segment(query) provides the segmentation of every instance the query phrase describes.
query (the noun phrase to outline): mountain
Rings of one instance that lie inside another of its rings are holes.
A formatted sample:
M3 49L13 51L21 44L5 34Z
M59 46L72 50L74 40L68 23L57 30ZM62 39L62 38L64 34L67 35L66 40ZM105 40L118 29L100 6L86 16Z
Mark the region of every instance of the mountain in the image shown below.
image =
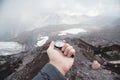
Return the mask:
M3 20L0 25L1 26L0 29L0 39L1 41L8 40L9 40L16 37L21 33L28 31L31 31L35 29L47 26L54 26L56 25L58 29L58 25L60 27L59 25L64 26L62 25L67 25L71 26L76 25L80 25L95 26L99 27L107 25L111 25L111 23L115 24L119 24L119 18L114 17L110 16L99 16L101 15L95 16L82 15L76 14L78 15L70 13L68 14L64 14L56 13L56 14L51 13L47 14L47 13L45 14L40 14L40 15L36 17L34 16L30 16L29 18L25 19L21 17L22 18L18 17L20 18L16 18L10 19L12 18L7 18L7 20L4 20L4 17L1 16L1 20L2 18Z

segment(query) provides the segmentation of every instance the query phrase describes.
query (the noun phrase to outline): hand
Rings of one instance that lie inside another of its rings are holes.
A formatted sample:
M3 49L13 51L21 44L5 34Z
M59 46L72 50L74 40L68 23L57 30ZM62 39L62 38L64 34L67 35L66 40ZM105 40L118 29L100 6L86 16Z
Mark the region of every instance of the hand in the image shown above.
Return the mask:
M54 43L53 40L50 44L49 49L48 47L47 53L49 57L50 61L50 65L51 64L57 68L64 76L66 72L70 70L69 69L72 67L74 60L75 59L69 56L74 55L75 55L75 49L73 49L73 47L66 43L65 42L63 49L62 47L62 51L54 47ZM62 53L63 52L65 53Z

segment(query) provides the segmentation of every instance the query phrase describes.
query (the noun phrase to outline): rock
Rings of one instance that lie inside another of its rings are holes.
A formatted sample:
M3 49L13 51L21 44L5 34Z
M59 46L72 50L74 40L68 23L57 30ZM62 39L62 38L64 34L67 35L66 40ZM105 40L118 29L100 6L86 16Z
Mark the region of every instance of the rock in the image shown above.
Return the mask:
M97 59L95 60L94 57L94 49L95 47L90 45L78 38L70 39L71 38L66 39L65 37L65 39L68 43L72 44L76 51L75 60L74 64L70 71L66 74L66 78L68 78L70 80L114 80L115 77L119 80L120 78L118 77L115 75L120 76L114 72L105 71L107 70L103 68L102 69L101 65L103 66L104 65L100 64ZM2 79L9 80L31 80L34 76L38 75L37 74L48 61L48 57L46 53L46 51L49 45L49 42L46 43L46 44L40 47L37 47L33 49L30 50L32 51L25 52L18 54L2 58L1 60L5 59L8 67L5 67L6 65L1 68L0 69L4 71L0 72L0 80L4 80ZM92 63L93 69L91 69L91 65ZM92 62L94 59L95 61L94 60L93 65ZM2 62L0 63L5 63L3 62ZM96 70L97 68L99 70ZM98 68L100 68L101 66L101 69ZM93 70L94 68L95 70ZM10 73L7 73L8 72Z
M101 65L97 60L94 60L92 64L92 69L94 69L95 70L100 69Z

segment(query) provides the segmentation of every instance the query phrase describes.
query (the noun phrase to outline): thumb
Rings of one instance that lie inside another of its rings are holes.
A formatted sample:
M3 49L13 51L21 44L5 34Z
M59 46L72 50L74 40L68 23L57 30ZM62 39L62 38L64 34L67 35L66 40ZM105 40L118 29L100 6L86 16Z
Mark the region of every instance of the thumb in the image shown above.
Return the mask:
M55 45L54 41L52 41L49 46L49 48L53 48L52 49L54 48L54 43Z

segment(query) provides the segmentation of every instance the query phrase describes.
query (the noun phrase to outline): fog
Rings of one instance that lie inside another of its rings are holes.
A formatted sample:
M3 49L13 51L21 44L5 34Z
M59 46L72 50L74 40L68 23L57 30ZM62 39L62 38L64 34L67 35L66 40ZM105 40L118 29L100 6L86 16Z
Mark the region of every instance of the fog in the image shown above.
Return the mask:
M28 31L37 28L49 25L69 24L78 24L88 22L88 20L94 20L98 18L98 17L102 17L102 19L104 18L108 20L115 20L118 18L120 18L119 13L120 15L120 0L0 0L0 40L8 39L12 37L15 37L20 33L24 31ZM95 19L93 19L94 17Z

